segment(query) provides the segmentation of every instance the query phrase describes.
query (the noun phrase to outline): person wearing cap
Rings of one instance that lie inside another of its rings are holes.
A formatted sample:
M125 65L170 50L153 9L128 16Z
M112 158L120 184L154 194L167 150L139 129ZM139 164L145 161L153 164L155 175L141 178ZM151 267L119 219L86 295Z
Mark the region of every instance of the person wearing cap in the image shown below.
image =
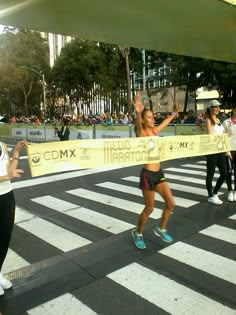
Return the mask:
M222 205L223 201L219 199L217 195L227 176L227 165L224 152L220 153L217 153L206 155L207 167L206 182L206 186L208 193L208 203L216 205ZM217 116L219 114L221 102L220 104L217 100L210 100L208 106L206 113L206 117L207 117L205 122L206 128L208 134L224 134L224 128ZM216 167L218 168L220 175L213 190L212 182L215 172Z
M236 203L236 104L232 105L231 117L223 121L223 126L229 137L230 142L231 146L231 151L227 153L226 158L228 170L228 172L226 180L228 191L228 201L232 202L235 201ZM232 188L232 176L233 174L234 186L234 191Z

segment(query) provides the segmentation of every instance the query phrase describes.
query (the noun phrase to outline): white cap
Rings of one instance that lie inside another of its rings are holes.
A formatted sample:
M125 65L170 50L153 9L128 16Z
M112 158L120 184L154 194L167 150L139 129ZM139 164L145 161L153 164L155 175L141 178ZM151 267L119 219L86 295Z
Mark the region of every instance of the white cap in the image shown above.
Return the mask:
M218 100L211 100L210 102L209 100L208 107L208 108L213 107L217 107L221 105L221 102L220 104Z

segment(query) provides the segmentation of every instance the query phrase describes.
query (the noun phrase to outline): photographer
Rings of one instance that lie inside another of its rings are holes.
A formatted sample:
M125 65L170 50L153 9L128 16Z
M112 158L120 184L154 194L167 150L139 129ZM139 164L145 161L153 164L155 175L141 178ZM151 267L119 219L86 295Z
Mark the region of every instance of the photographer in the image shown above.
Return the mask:
M70 131L67 125L68 125L68 120L65 118L63 118L62 121L62 126L60 130L59 131L56 127L55 130L55 132L58 136L60 139L60 141L64 141L69 140Z

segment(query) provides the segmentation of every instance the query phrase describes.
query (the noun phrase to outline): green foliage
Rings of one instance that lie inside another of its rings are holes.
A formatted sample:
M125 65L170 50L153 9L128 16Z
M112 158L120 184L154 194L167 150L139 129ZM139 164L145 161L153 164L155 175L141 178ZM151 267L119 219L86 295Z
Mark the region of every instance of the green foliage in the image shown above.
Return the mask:
M4 33L0 35L0 99L1 113L16 113L28 115L34 114L39 115L41 102L43 98L42 77L43 72L47 86L46 91L47 105L51 118L55 114L61 115L65 108L61 109L61 103L64 107L68 106L66 96L70 96L70 103L75 103L79 109L80 104L85 104L89 109L94 100L98 95L105 103L109 104L109 111L114 112L133 110L129 97L130 93L130 70L142 79L143 69L142 50L125 46L127 54L123 56L121 47L114 45L89 41L77 38L73 40L63 48L52 70L49 65L49 49L47 44L40 34L34 31L20 30L13 28L7 28ZM184 112L186 111L189 94L195 98L197 88L205 86L211 89L216 88L222 97L224 106L230 108L236 101L236 65L227 63L184 56L180 56L166 53L146 50L146 74L148 69L156 69L156 79L164 79L166 74L162 74L158 70L164 63L172 70L168 74L168 78L172 87L176 87L175 92L182 88L186 93ZM150 95L160 91L164 98L168 92L168 86L151 90Z
M222 98L222 101L225 108L231 108L232 104L236 104L236 64L227 63L223 62L219 62L210 60L205 61L204 71L202 75L204 85L208 86L209 89L214 88L218 90Z
M76 102L85 104L89 107L90 106L91 98L99 94L101 97L110 98L114 108L120 100L120 92L126 90L126 75L125 62L119 50L118 46L108 44L92 42L79 39L75 39L63 48L60 55L55 63L53 70L54 75L54 79L58 87L63 90L66 94L70 96L71 100Z
M6 32L0 35L0 78L1 76L0 84L1 102L6 105L4 106L7 113L13 112L12 108L14 105L14 113L16 112L27 115L27 116L32 113L32 108L36 107L38 112L40 104L40 94L42 94L42 85L40 89L39 82L40 78L35 72L23 69L22 66L34 69L39 72L43 70L46 74L50 71L49 62L49 49L45 41L39 33L25 30L7 29Z

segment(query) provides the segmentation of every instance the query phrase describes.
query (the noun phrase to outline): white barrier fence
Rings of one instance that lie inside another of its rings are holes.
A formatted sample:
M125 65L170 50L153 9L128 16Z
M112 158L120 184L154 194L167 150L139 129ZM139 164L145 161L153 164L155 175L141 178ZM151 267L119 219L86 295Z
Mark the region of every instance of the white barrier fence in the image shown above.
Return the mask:
M26 124L0 124L0 138L21 139L26 139L30 141L40 142L59 141L59 139L55 131L55 125L48 125ZM78 126L70 125L69 127L70 131L70 140L83 139L93 139L126 138L135 137L134 129L134 125L122 125L106 126L102 125L86 126ZM168 125L163 131L159 133L159 136L187 135L205 134L206 132L204 127L196 125Z

